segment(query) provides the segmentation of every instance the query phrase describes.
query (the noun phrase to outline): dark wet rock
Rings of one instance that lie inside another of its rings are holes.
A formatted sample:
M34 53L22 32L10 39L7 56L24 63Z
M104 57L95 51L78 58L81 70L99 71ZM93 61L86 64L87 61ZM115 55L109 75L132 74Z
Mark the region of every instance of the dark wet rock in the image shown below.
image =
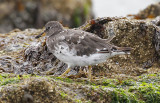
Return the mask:
M109 23L109 22L121 19L127 19L124 17L104 17L106 18L101 18L93 19L88 21L77 29L81 29L85 31L93 33L97 35L102 38L106 38L109 36L106 37L106 26L104 25ZM110 35L111 37L111 33L107 33ZM107 31L108 32L110 32L110 30ZM111 29L113 29L112 27Z

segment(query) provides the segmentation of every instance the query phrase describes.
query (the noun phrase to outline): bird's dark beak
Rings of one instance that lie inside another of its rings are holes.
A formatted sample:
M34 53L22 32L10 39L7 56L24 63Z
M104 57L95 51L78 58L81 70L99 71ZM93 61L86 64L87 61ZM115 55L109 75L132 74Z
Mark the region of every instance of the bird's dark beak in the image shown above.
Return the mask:
M44 31L35 37L37 39L43 35L47 30L46 28Z

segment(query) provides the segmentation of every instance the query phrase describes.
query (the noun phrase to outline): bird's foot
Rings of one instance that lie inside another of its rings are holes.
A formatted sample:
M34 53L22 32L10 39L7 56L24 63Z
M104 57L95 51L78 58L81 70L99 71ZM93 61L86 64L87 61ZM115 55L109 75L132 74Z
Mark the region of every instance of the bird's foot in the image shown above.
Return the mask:
M89 81L93 81L92 76L92 66L89 65L88 68L88 77Z
M59 77L64 78L67 76L65 75L71 71L71 70L69 67L64 73L59 76Z

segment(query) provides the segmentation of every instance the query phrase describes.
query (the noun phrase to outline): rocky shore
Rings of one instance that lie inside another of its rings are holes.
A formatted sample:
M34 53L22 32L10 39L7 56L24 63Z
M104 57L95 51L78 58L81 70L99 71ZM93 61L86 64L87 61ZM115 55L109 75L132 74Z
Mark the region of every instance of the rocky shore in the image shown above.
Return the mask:
M134 15L135 16L129 17L108 17L93 19L88 21L81 26L74 29L81 29L81 30L94 33L102 38L108 38L108 36L115 35L115 38L111 41L114 45L122 47L132 47L131 55L126 55L116 56L107 60L106 63L100 64L96 66L93 66L93 81L89 81L85 75L86 67L82 67L82 71L80 73L80 67L73 68L68 74L68 78L63 78L57 77L64 72L66 68L66 64L63 63L50 53L47 47L45 42L46 38L44 36L39 39L35 39L35 36L42 32L42 29L27 29L23 30L15 29L6 34L0 33L0 103L69 103L136 103L158 103L160 100L160 31L159 24L160 20L159 17L146 19L141 19Z

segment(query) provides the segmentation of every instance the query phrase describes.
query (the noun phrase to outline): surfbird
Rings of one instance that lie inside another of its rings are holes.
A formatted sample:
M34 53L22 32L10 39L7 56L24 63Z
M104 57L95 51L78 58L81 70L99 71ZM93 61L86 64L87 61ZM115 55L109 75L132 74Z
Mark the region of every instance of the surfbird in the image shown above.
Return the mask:
M59 22L55 21L49 21L45 26L45 30L40 34L35 37L37 38L41 37L42 34L46 33L47 38L46 40L46 44L50 52L60 60L68 65L68 67L64 73L59 76L61 77L65 77L66 74L70 72L71 68L75 67L76 66L88 66L88 78L91 79L91 65L94 65L105 62L106 60L107 59L116 55L127 54L129 54L131 50L131 48L129 47L118 47L109 43L113 38L113 36L107 39L103 39L96 35L92 33L87 32L77 29L79 30L73 29L65 29Z

